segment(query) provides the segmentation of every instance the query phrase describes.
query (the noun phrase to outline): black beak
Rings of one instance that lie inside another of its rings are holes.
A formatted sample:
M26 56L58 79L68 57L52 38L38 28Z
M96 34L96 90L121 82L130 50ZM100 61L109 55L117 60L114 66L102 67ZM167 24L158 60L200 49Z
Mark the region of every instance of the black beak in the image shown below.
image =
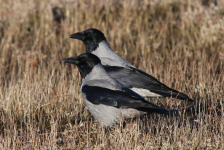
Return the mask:
M70 38L82 40L82 41L85 40L85 37L83 33L82 32L79 32L72 34L68 37Z
M77 57L70 57L72 58L68 58L62 61L65 63L71 63L76 65L79 64L79 60L78 62Z

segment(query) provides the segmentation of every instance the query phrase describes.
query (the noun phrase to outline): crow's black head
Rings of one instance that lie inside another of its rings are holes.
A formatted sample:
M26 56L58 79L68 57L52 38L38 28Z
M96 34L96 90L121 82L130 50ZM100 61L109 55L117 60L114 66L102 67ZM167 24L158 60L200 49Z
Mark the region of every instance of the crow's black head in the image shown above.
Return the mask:
M62 61L65 63L71 63L76 65L79 69L80 73L82 77L82 78L86 78L84 77L91 72L94 66L101 63L100 59L96 56L90 53L85 53L83 54L82 54L76 57L74 57L68 58Z
M84 43L86 47L86 51L87 53L91 53L93 51L98 47L100 42L104 40L106 40L106 39L103 33L100 31L96 29L90 28L92 29L88 29L82 32L78 32L73 34L69 36L69 38L78 39L82 41L84 42L82 43Z

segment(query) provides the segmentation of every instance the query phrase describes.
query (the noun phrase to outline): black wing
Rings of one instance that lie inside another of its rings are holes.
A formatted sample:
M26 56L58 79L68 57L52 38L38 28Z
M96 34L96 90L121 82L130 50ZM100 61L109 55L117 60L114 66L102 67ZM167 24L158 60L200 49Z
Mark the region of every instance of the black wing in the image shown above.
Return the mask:
M123 90L124 91L113 90L96 86L90 86L86 85L82 87L82 92L86 97L87 100L94 104L102 104L110 106L112 106L120 108L120 107L125 108L132 108L136 109L140 111L161 113L169 113L176 110L171 110L160 107L155 104L145 100L145 99L140 96L134 92L124 87Z
M183 100L194 101L191 99L186 95L180 92L175 90L168 87L164 84L159 81L154 77L136 68L132 67L127 68L115 66L104 66L104 67L108 74L129 88L135 87L136 88L140 88L149 90L149 91L160 95L164 97L171 97Z

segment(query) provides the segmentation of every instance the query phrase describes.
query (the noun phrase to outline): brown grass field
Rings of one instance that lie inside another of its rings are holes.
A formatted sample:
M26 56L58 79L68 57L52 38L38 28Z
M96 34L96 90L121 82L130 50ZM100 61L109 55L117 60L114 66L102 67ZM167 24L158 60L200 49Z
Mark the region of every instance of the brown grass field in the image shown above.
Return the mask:
M224 0L219 0L217 6L210 0L152 0L140 1L136 0L128 1L96 0L92 1L88 0L0 0L0 138L0 149L123 149L147 149L224 149L224 26ZM63 64L62 60L68 57L76 56L85 52L84 44L80 41L68 38L69 35L92 27L101 30L105 35L112 48L117 53L137 67L157 78L166 85L189 95L196 102L187 104L182 101L170 98L154 100L157 104L168 108L183 109L178 116L168 116L153 114L134 121L126 127L118 126L109 129L105 133L103 127L94 119L83 102L80 92L80 77L78 69L74 65ZM52 10L55 6L61 8L64 16L54 16Z

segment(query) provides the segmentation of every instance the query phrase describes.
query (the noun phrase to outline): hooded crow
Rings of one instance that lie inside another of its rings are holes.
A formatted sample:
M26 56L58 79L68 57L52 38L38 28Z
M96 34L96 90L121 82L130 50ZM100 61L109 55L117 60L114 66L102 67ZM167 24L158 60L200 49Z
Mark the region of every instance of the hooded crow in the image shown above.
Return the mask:
M171 97L183 100L194 101L191 99L186 95L176 90L172 89L168 87L164 84L159 81L154 77L140 70L118 55L111 49L103 33L100 31L96 29L91 28L86 30L82 32L75 33L69 36L69 38L77 39L83 41L86 47L86 51L87 53L91 53L99 57L101 61L101 62L108 74L123 84L127 87L144 97Z
M156 113L168 114L172 112L176 112L178 110L172 110L160 107L155 104L145 100L145 99L125 86L115 79L108 75L101 63L100 59L96 56L90 53L86 53L78 56L79 57L75 57L67 58L62 62L67 63L75 64L78 68L80 72L81 76L81 85L80 90L85 103L91 113L97 120L99 122L105 127L112 126L116 123L120 123L123 119L139 117L146 114L155 112Z

